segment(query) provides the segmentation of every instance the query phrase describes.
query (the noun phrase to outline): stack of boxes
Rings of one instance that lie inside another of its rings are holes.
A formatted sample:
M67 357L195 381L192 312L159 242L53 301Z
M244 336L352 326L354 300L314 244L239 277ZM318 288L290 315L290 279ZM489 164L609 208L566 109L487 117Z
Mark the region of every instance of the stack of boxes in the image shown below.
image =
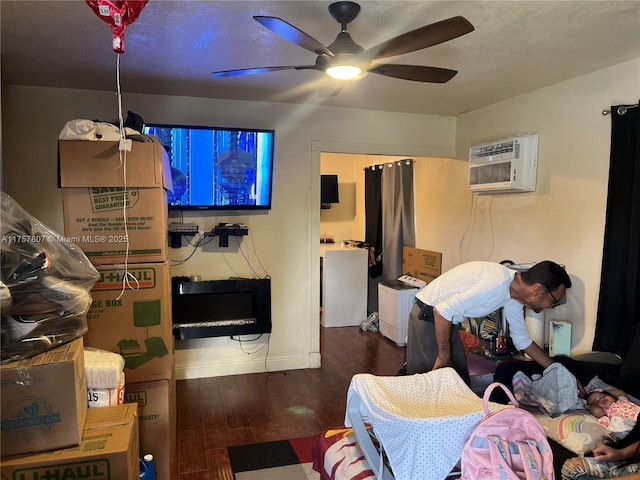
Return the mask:
M64 212L64 234L79 246L101 274L91 292L93 303L87 315L88 331L84 337L84 345L118 353L125 358L125 402L138 403L140 454L154 454L158 480L170 480L174 478L176 443L176 413L174 367L174 340L172 332L170 276L167 240L168 219L166 190L171 190L171 174L168 156L159 142L132 142L131 151L121 151L118 142L103 141L59 140L60 175Z
M115 480L139 480L139 446L137 405L129 404L93 409L87 409L87 385L85 371L83 337L69 343L30 358L16 361L0 366L0 375L2 380L0 445L2 456L0 467L3 479L48 479L77 478Z

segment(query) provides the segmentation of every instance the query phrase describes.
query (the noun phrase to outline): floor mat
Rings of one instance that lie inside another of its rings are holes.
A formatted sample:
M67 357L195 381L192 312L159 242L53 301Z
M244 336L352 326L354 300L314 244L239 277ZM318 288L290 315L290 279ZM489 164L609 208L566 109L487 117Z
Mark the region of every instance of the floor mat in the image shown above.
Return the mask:
M302 438L231 447L227 447L228 454L235 480L319 480L320 474L312 469L312 453L311 448L314 437Z

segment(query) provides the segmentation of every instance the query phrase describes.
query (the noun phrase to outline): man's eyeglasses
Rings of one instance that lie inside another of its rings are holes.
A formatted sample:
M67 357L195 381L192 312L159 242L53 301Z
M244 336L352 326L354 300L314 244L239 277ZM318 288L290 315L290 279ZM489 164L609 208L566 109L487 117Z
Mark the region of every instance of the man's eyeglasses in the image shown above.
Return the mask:
M543 285L548 294L550 295L553 301L553 302L550 306L550 308L554 308L560 305L560 302L552 293L547 287Z

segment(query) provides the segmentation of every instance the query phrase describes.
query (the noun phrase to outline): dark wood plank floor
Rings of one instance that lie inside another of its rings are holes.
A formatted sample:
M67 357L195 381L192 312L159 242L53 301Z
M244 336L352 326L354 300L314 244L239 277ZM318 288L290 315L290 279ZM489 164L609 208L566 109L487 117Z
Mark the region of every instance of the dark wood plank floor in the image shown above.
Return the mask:
M372 373L378 375L394 375L404 363L404 349L377 333L359 331L358 327L321 328L322 368L186 380L177 381L178 451L176 462L179 480L233 480L226 449L230 446L318 435L323 430L343 425L346 405L346 394L352 376L357 373Z

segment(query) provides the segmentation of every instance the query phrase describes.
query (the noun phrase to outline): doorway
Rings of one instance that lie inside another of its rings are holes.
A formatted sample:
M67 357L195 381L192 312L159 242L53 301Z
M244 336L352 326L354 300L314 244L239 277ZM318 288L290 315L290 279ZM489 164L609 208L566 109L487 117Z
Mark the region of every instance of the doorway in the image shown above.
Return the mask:
M411 158L418 162L425 162L435 157L455 158L455 151L452 147L447 149L428 147L335 143L317 141L312 143L312 170L315 174L312 189L311 215L312 215L310 238L318 240L311 243L310 262L310 271L314 273L312 285L310 308L311 330L311 347L319 350L320 312L320 286L319 275L314 274L320 271L320 238L321 234L320 177L324 160L329 155L336 155L336 161L341 161L341 171L346 170L350 183L339 179L340 188L345 188L343 184L352 183L353 187L346 187L346 195L353 198L351 207L340 205L340 209L347 208L347 213L331 209L333 219L338 221L340 229L338 235L344 235L358 239L364 239L365 226L364 215L364 177L362 173L365 167L387 161ZM377 281L369 287L377 300Z

